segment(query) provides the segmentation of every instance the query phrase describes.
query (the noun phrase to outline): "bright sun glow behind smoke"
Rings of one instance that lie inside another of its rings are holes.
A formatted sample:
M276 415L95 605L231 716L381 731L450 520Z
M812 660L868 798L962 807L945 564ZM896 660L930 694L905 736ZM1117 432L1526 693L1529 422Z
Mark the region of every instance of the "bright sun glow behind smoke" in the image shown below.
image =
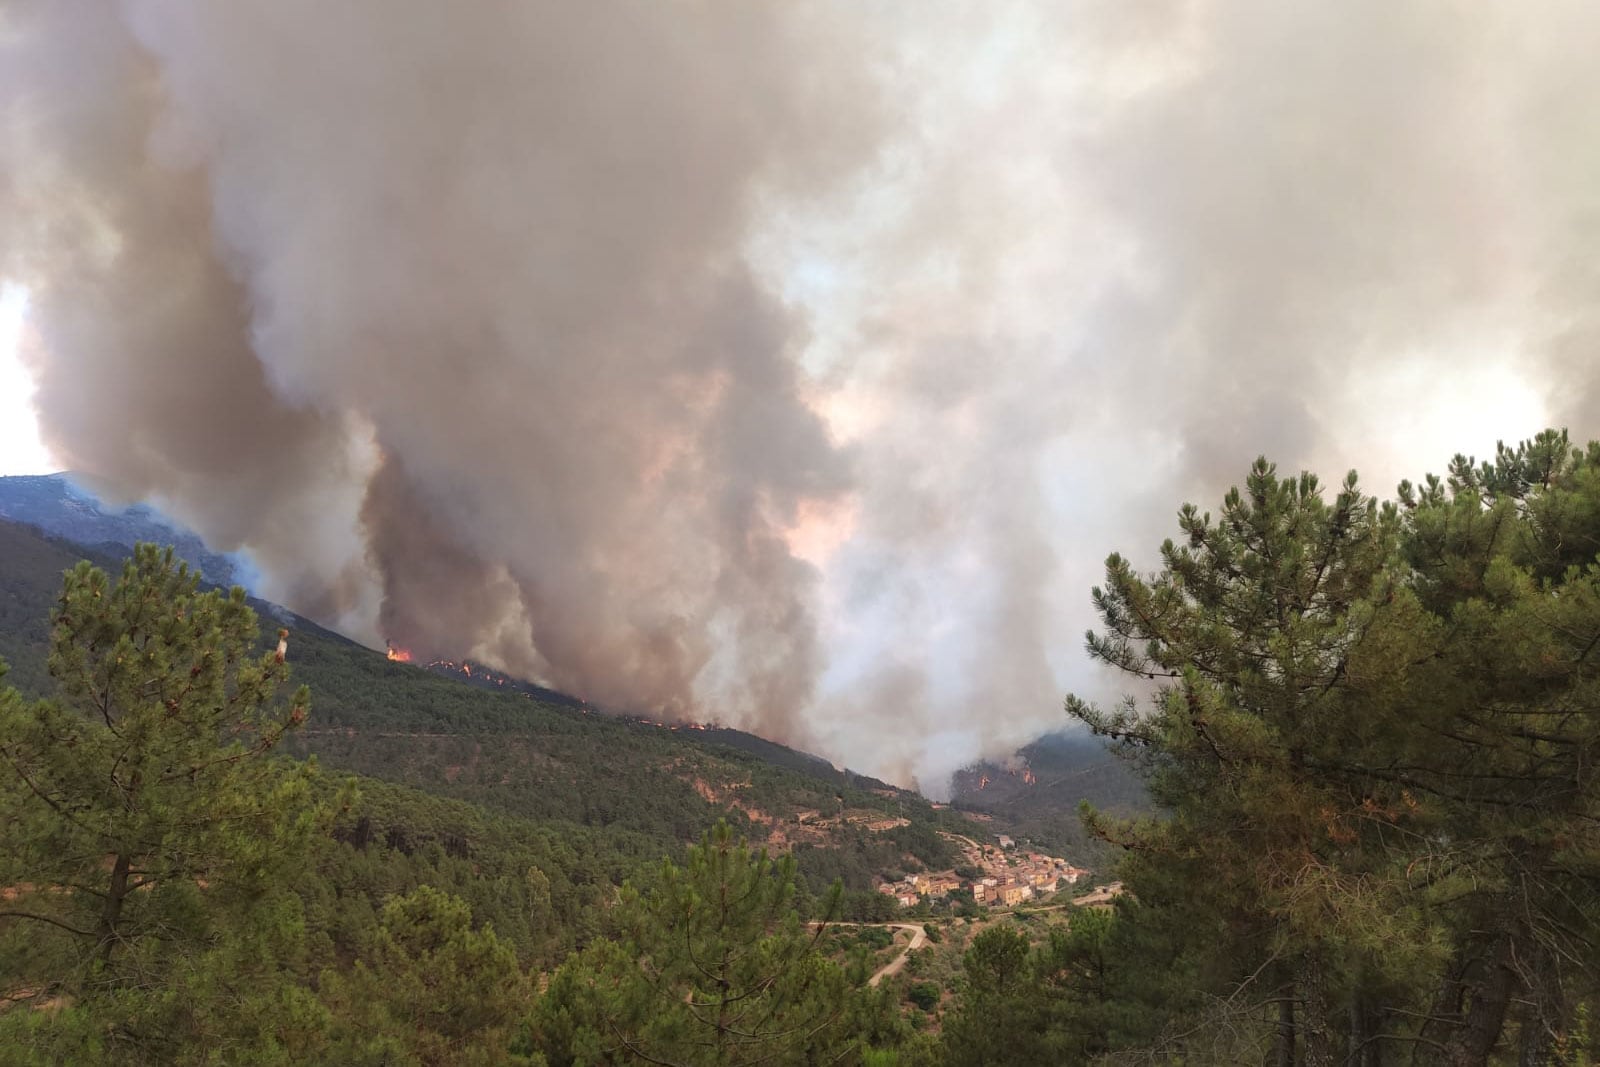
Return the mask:
M1391 498L1399 479L1417 480L1426 473L1442 473L1451 456L1459 452L1480 459L1493 459L1496 442L1514 445L1546 428L1550 419L1548 400L1516 364L1498 360L1494 351L1463 353L1462 361L1447 374L1420 362L1399 361L1361 384L1360 397L1349 400L1340 421L1342 432L1332 434L1316 469L1326 482L1351 465L1358 465L1366 491ZM1574 437L1584 440L1582 427L1574 427Z
M36 474L54 471L58 467L40 441L37 422L32 403L34 383L19 354L28 301L26 290L12 285L0 290L0 475Z

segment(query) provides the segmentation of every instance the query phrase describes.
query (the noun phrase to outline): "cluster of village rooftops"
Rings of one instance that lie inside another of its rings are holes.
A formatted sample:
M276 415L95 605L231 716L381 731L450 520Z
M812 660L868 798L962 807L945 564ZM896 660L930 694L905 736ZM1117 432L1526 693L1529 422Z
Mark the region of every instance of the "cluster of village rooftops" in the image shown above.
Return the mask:
M961 846L965 862L962 868L969 873L974 869L982 873L976 877L962 877L954 872L912 874L878 886L879 892L892 897L903 906L911 907L926 899L937 899L959 890L969 890L976 903L989 906L1013 906L1052 895L1078 883L1088 872L1071 864L1065 859L1021 848L1007 835L995 835L995 844L982 844L967 837L947 835ZM1089 906L1108 900L1120 891L1120 885L1103 886L1074 903Z

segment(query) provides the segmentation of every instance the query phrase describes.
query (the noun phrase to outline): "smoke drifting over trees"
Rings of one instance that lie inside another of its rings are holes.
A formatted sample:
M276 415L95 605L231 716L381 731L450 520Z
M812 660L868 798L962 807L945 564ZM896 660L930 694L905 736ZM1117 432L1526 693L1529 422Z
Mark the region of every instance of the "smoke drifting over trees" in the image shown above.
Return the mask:
M1587 265L1600 212L1600 73L1584 54L1600 15L1582 3L1483 8L1176 3L974 6L588 4L137 0L0 0L0 278L28 287L41 424L55 455L115 497L156 499L222 549L248 548L266 575L266 593L321 619L428 654L477 656L606 703L740 724L932 790L980 751L1003 752L1059 718L1060 693L1094 687L1077 649L1103 552L1165 531L1173 499L1208 499L1255 454L1335 472L1355 463L1375 486L1443 463L1467 419L1484 420L1483 447L1554 422L1593 434L1596 273Z

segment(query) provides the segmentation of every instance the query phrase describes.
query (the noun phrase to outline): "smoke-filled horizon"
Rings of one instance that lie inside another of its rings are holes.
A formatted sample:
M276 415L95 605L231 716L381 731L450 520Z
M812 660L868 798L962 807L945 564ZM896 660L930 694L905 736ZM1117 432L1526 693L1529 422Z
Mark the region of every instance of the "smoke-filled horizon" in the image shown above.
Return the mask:
M1576 1L1499 7L1354 3L702 4L255 0L0 0L0 283L28 291L27 362L43 437L54 455L111 498L153 500L221 550L247 550L267 596L379 646L387 639L424 657L473 657L607 705L741 726L936 794L956 768L1060 725L1063 693L1115 693L1080 652L1092 586L1110 550L1149 562L1183 500L1212 505L1258 453L1333 481L1354 465L1370 492L1552 424L1600 433L1593 337L1600 277L1589 261L1600 213L1600 71L1586 55L1600 12Z

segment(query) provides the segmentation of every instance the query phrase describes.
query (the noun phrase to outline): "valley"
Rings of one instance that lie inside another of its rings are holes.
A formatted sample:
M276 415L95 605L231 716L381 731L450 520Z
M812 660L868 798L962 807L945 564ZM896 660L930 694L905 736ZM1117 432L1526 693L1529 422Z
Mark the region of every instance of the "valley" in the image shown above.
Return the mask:
M440 886L460 905L460 920L492 937L504 956L483 978L558 974L621 935L614 913L639 887L660 886L663 861L696 863L722 832L747 842L774 876L793 879L791 903L823 936L818 946L865 999L851 1010L875 1012L881 1038L913 1047L918 1026L932 1036L960 988L959 956L984 929L1017 929L1044 936L1062 902L1062 891L1088 875L1086 860L1041 852L1003 810L969 811L963 798L943 804L740 730L598 710L577 699L467 662L420 663L376 652L267 602L252 602L263 623L257 649L270 656L278 625L288 630L286 663L312 693L304 722L281 738L278 766L303 773L327 822L311 840L309 865L285 884L314 931L295 973L319 974L325 996L360 978L362 961L400 920L396 908L434 908ZM55 688L45 663L63 574L85 558L115 575L121 569L120 545L82 545L0 518L0 657L23 696L44 696ZM7 882L4 899L14 915L57 908L58 882ZM59 1003L49 983L32 978L6 995L45 1007Z
M669 851L697 837L720 818L774 853L793 854L812 893L837 877L870 913L867 895L904 896L884 891L909 875L946 873L966 862L954 840L1008 831L1022 838L1028 823L1003 813L968 810L968 794L946 806L748 733L711 724L673 723L617 712L600 712L582 701L471 662L414 663L377 653L273 605L257 603L259 612L291 626L290 660L314 694L308 725L290 740L290 751L337 769L471 803L505 816L643 834ZM0 519L0 654L11 667L9 680L26 692L45 693L43 654L58 575L85 554L115 574L118 545L83 546L22 524ZM169 528L149 513L89 519L93 506L61 479L0 478L0 514L14 512L101 537L137 537ZM202 563L215 560L177 532L184 549ZM1058 811L1061 822L1076 824L1075 797ZM1054 840L1082 840L1075 828L1065 828ZM1048 822L1035 807L1022 809L1038 825Z

